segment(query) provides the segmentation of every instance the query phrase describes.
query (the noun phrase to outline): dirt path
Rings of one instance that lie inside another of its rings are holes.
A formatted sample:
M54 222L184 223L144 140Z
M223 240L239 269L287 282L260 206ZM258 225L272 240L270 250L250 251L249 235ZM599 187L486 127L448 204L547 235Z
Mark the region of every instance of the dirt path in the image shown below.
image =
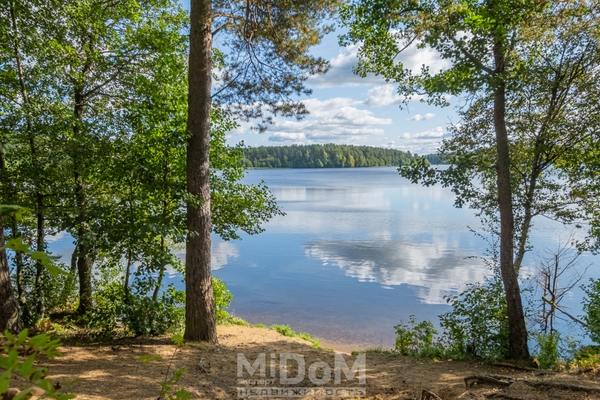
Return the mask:
M278 358L281 353L299 354L305 362L306 369L315 362L324 362L333 369L336 355L329 351L312 348L307 342L300 339L285 337L272 330L234 326L220 326L218 330L220 344L216 346L186 346L178 348L166 340L151 342L133 342L117 346L74 346L61 348L64 356L53 360L39 360L50 368L50 378L64 383L77 380L76 384L68 388L69 392L76 393L79 399L157 399L161 382L165 380L168 364L169 378L174 370L185 367L187 371L176 385L174 389L186 388L197 399L238 399L238 387L248 387L248 382L240 384L237 375L238 353L242 353L251 365L264 352L266 359L266 373L269 378L271 353ZM369 353L366 357L366 385L360 385L357 379L344 380L337 386L332 378L324 387L331 390L340 387L358 387L364 389L368 399L420 399L423 389L435 392L442 400L465 399L489 399L526 400L549 399L567 400L576 399L600 399L600 385L595 376L562 373L543 375L472 363L449 361L439 362ZM486 374L510 376L518 381L505 388L483 383L467 390L464 380L466 376ZM599 389L598 394L560 389L535 389L521 380L569 384ZM145 365L138 360L140 356L160 355L161 361L150 361ZM294 387L313 387L307 373L305 379ZM343 355L345 363L351 368L357 356ZM268 387L279 386L279 371L277 365L275 384L267 383ZM295 376L297 371L290 367L289 376ZM250 378L245 369L243 378ZM322 370L315 375L322 377Z

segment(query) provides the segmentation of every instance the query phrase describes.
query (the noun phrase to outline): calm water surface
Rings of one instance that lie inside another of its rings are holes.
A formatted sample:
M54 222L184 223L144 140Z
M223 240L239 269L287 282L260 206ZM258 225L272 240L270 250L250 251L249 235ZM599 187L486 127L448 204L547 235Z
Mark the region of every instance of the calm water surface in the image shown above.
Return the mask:
M343 350L376 346L393 347L395 325L414 314L418 320L429 319L436 322L438 315L448 310L444 296L456 294L470 282L482 281L490 272L479 257L485 254L489 244L474 233L470 229L483 233L473 210L453 208L454 197L450 190L439 186L427 188L412 184L399 176L395 168L363 168L359 169L304 169L250 170L246 181L252 183L266 181L286 215L277 217L265 225L266 232L253 236L244 235L242 240L226 242L213 237L213 273L224 281L235 296L229 311L253 323L287 324L297 331L308 331L328 346ZM532 234L532 243L536 248L555 247L559 236L566 238L569 230L550 221L539 220ZM581 291L575 291L566 301L575 314L580 314ZM535 260L530 254L525 261L524 272L533 271ZM586 256L583 263L597 263L597 257ZM180 278L172 275L170 280L180 283ZM591 276L599 275L591 267Z

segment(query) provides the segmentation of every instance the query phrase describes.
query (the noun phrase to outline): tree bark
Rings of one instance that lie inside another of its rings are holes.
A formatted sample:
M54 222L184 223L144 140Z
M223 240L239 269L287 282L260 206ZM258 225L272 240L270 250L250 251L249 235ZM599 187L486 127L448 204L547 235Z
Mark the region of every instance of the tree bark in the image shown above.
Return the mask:
M506 125L506 90L502 75L504 71L504 56L501 41L494 46L495 65L498 76L494 93L494 124L496 136L497 158L497 174L498 200L500 216L500 266L507 302L507 311L509 334L509 350L510 358L520 360L530 360L527 340L528 336L524 315L518 279L518 273L514 267L513 259L514 241L514 218L512 200L512 194L510 170L510 156L508 135Z
M32 323L31 316L26 298L24 276L24 261L21 253L17 252L15 255L16 277L17 293L17 299L22 315L22 322L26 327ZM17 220L13 217L11 221L12 238L17 238L21 236L18 227Z
M165 266L161 261L161 264L156 284L153 293L152 298L153 302L157 302L159 292L163 281L166 268L166 264ZM165 248L165 240L164 236L161 236L160 246L161 254L161 258Z
M76 150L73 156L76 165L74 174L76 206L79 214L78 217L77 240L78 246L77 265L79 281L79 305L77 311L78 315L83 315L92 309L92 263L90 240L90 225L88 220L87 199L86 189L83 176L79 173L79 169L85 162ZM81 127L83 123L84 101L83 89L76 88L74 94L74 110L75 122L73 128L75 138L80 138L83 134ZM89 65L86 65L85 72L89 69Z
M36 301L36 313L38 319L44 319L46 310L44 294L45 268L41 262L42 261L36 261L36 277L35 281ZM44 206L43 197L39 191L36 195L37 199L37 222L36 251L45 251L45 227Z
M21 321L20 321L18 304L15 298L11 282L8 262L5 250L1 250L0 253L0 332L4 332L6 330L14 334L18 333L21 329ZM0 247L5 245L3 220L0 215Z
M17 71L21 93L23 97L23 105L25 108L26 127L32 160L32 163L36 169L38 165L37 158L37 153L35 137L29 115L29 99L25 81L25 76L22 65L22 59L20 50L19 33L15 11L14 2L10 1L10 10L14 40L14 53L17 66ZM43 289L45 277L45 268L40 261L36 261L35 296L35 311L37 319L43 319L45 312L44 290ZM36 251L44 251L45 233L44 198L37 182L35 184L37 215L37 228ZM40 179L39 174L34 178Z
M187 189L193 198L187 205L187 220L188 236L186 244L186 322L184 338L191 341L205 341L217 344L216 326L211 278L211 251L210 174L209 155L212 64L212 29L213 13L211 0L191 0L191 7L188 112L187 130L189 135L187 146Z

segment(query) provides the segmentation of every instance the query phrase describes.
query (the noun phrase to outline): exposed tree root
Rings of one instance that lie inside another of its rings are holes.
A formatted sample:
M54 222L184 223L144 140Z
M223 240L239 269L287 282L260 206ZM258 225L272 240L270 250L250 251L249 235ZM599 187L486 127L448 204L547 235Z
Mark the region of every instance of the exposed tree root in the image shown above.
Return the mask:
M516 379L509 376L495 375L478 375L474 376L469 376L464 378L465 386L470 389L475 383L480 384L489 384L504 387L508 387L518 381L526 384L537 389L555 389L600 394L600 388L582 386L565 383L542 381L534 381L523 379ZM496 393L485 396L489 398L518 399L501 393Z
M501 362L497 362L492 365L501 367L510 368L518 370L529 371L538 371L538 369L537 368L522 366L517 365L508 363Z
M438 395L430 391L424 389L422 392L420 400L442 400Z
M583 392L600 394L600 388L594 388L582 386L563 383L548 382L538 381L533 381L523 380L524 383L537 389L557 389Z

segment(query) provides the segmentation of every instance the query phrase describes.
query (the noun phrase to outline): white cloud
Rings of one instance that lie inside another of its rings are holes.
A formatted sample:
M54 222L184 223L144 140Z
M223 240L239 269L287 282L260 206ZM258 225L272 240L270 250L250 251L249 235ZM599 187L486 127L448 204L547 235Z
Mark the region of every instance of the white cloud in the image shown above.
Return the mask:
M398 95L394 86L390 84L386 85L378 86L368 90L367 95L367 99L365 102L366 105L370 107L380 107L395 104L399 104L403 102L404 96Z
M325 100L315 99L309 99L304 102L310 114L300 121L281 118L276 120L273 126L268 129L271 133L268 139L271 142L291 144L289 143L358 143L371 136L384 134L380 126L393 124L390 118L378 118L370 111L356 107L363 103L354 99L338 97Z
M447 127L439 126L430 130L414 133L406 132L399 136L398 135L399 141L393 148L405 151L410 151L413 153L424 154L428 154L436 152L440 145L444 137L448 136Z
M289 142L299 142L301 143L305 138L306 140L306 135L303 133L294 133L278 132L273 135L269 137L269 141L280 142L287 142L289 145Z
M309 86L317 87L352 86L375 84L382 83L382 78L369 73L364 79L352 73L352 68L357 65L358 60L357 55L361 44L353 44L339 50L338 55L330 59L331 68L326 74L310 77L308 81ZM431 73L436 73L443 69L447 68L451 65L447 60L443 60L435 49L427 48L418 48L418 43L413 43L399 55L397 61L403 63L405 69L411 70L415 73L419 73L423 65L428 66Z
M381 83L383 79L370 74L364 78L356 75L352 72L352 68L357 64L357 56L360 45L356 44L340 49L338 55L329 60L331 67L327 74L312 76L308 79L309 86L317 87L321 88L339 86L355 86Z
M410 70L415 74L420 73L422 66L424 65L429 68L429 72L433 74L437 73L442 70L450 67L450 62L441 58L440 54L435 50L429 47L423 48L418 47L419 43L415 42L401 53L398 57L398 61L402 63L405 69Z
M430 130L414 133L410 133L406 132L399 138L406 139L440 139L444 137L447 133L447 128L439 126Z
M434 117L436 115L433 113L426 113L425 115L417 114L406 120L414 121L417 121L428 120Z

